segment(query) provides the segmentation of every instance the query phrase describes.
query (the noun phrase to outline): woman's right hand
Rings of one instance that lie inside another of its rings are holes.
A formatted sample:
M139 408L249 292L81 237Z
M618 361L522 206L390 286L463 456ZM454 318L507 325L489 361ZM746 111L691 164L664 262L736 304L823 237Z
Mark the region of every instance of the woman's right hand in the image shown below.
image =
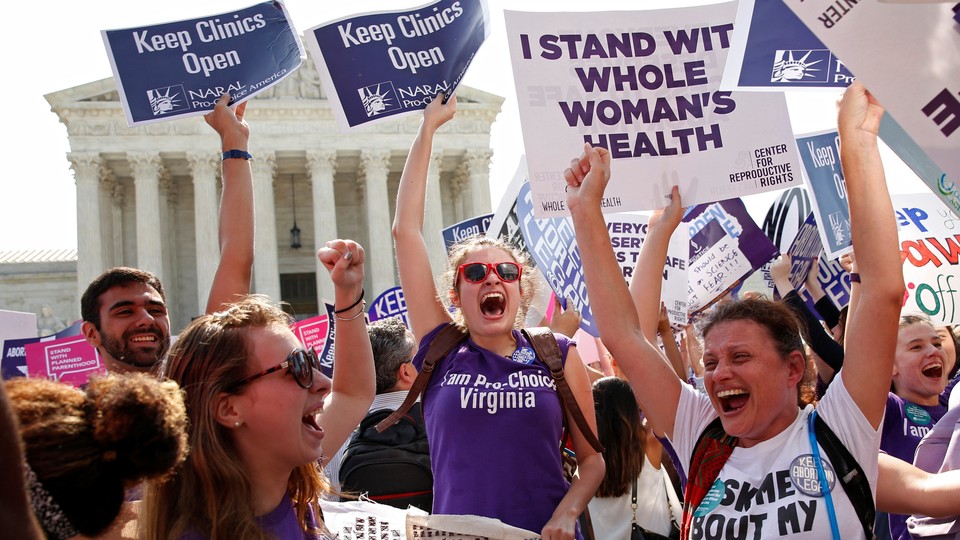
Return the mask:
M424 128L434 132L456 115L456 109L457 99L455 95L452 96L443 104L445 94L441 92L430 102L424 110L422 123Z
M327 242L324 248L319 249L317 254L318 258L330 274L331 279L336 287L353 287L362 286L363 278L364 249L356 241L338 239Z

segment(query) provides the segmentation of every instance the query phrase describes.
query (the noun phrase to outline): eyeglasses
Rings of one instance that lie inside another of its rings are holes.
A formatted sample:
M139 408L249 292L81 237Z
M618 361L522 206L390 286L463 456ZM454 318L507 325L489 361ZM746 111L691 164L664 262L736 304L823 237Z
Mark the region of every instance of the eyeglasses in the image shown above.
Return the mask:
M313 348L307 349L298 349L294 351L282 362L276 366L267 369L253 375L247 376L236 383L233 387L238 387L262 377L283 369L289 368L291 373L299 386L305 389L309 389L313 386L314 370L322 371L319 360Z
M458 265L458 274L461 273L468 282L475 283L479 283L485 280L490 270L493 270L502 281L508 283L517 281L521 277L522 269L519 264L512 262L504 262L495 264L491 263L485 263L475 262Z

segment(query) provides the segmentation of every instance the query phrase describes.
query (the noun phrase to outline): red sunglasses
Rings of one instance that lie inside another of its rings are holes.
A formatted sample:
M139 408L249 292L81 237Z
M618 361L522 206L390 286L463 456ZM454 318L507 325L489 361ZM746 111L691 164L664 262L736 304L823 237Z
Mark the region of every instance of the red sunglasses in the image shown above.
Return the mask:
M458 274L462 274L467 281L473 283L479 283L485 280L488 274L492 269L503 282L509 283L517 281L521 277L522 271L522 267L515 262L489 263L472 262L459 265L458 270Z

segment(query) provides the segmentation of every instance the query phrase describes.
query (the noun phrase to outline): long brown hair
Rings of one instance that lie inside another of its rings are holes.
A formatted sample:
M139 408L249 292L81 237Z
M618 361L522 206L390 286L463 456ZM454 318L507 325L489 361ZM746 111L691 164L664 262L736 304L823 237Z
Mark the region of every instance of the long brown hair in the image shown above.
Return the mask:
M640 417L639 408L631 387L626 381L615 377L606 377L593 382L593 393L599 439L604 448L602 454L606 467L603 479L596 493L596 497L618 497L627 493L641 472L644 462L646 442L646 430Z
M215 400L221 393L236 393L243 389L237 384L243 378L252 347L249 335L252 328L289 327L293 320L278 307L270 304L265 297L248 296L220 312L198 318L185 329L172 349L165 371L166 375L179 383L186 393L187 414L191 421L190 432L191 453L176 477L166 484L151 483L148 487L141 512L141 538L148 540L173 540L190 531L200 532L210 539L270 539L255 521L252 503L252 486L227 428L218 423L214 414ZM311 462L292 471L287 490L294 504L298 521L303 529L307 530L306 517L311 508L316 512L319 495L329 487L317 464Z

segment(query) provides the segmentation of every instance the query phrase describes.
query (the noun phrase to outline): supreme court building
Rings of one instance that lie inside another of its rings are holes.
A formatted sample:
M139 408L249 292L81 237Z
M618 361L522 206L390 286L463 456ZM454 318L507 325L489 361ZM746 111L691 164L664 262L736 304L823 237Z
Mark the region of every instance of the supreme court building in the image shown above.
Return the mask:
M45 97L68 131L70 151L66 157L74 172L77 194L78 244L74 280L69 279L69 260L60 261L56 278L49 272L50 262L38 266L27 254L0 266L0 308L39 312L42 305L53 306L57 316L70 321L79 318L79 297L89 282L107 268L119 265L140 267L159 275L165 287L173 332L177 332L203 310L219 257L217 226L221 148L218 136L200 116L128 128L112 77L49 94ZM366 249L365 284L368 300L398 283L391 230L401 169L420 122L419 114L340 134L309 57L294 74L249 102L245 117L250 126L256 233L253 291L290 303L299 318L318 314L320 301L333 298L332 282L315 255L317 247L332 238L357 239ZM491 211L489 181L490 129L504 99L462 85L458 90L458 115L436 135L430 169L424 230L434 271L442 272L446 260L440 228ZM299 229L299 246L295 240L291 229Z

